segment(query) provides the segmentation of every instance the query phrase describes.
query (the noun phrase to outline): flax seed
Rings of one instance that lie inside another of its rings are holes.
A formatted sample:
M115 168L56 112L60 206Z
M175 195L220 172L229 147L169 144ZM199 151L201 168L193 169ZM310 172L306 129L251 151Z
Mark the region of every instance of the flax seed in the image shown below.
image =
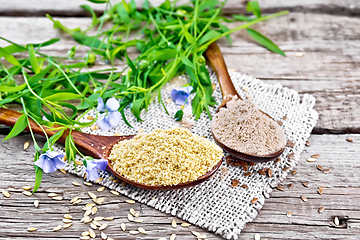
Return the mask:
M294 159L295 153L293 151L290 155L289 153L288 159Z
M293 183L289 183L288 188L291 189L295 186L294 185Z
M277 163L281 161L281 158L279 156L275 161L275 163Z
M104 240L108 239L107 238L107 235L103 232L101 232L101 238Z
M135 201L133 200L124 200L128 203L131 204L135 204Z
M261 175L266 175L266 173L262 170L258 170L257 172Z
M318 192L321 196L323 193L323 189L319 188L321 189L318 189Z
M244 184L240 186L243 188L248 188L248 186Z
M286 171L287 171L292 168L290 167L285 167L281 170Z
M34 206L35 208L39 207L39 201L37 200L34 201Z
M90 198L95 199L98 197L93 193L92 192L88 192L88 196L89 194Z
M287 216L289 219L292 215L292 211L288 211L290 212L287 212Z
M171 224L173 228L176 228L177 226L177 224L175 220L174 221L173 219Z
M291 175L296 175L297 171L295 170L294 169L291 173L293 174Z
M98 184L99 183L104 179L100 177L101 178L96 179L95 182L96 183Z
M55 196L57 197L53 197L52 199L58 201L64 200L63 199L63 197L61 196Z
M307 182L304 182L302 183L304 187L309 188L309 186Z
M334 220L334 224L337 226L341 225L340 224L338 217L335 217Z
M316 158L317 159L321 156L318 154L314 154L310 157L312 158Z
M115 220L114 219L114 217L105 217L104 220L109 221Z
M268 177L272 178L272 170L269 168L267 171L267 173Z
M246 172L242 175L247 176L249 176L253 173L249 172Z
M66 219L73 219L73 217L69 214L65 214L64 217Z
M121 223L121 226L120 224L122 231L126 231L126 225L123 223Z
M138 233L140 232L136 231L133 230L128 232L132 235L140 234Z
M76 186L80 187L81 185L81 184L75 181L71 183L75 186Z
M109 192L112 193L114 195L119 195L119 192L112 190Z
M89 235L91 238L95 238L96 236L95 231L94 233L93 229L90 228L88 231L89 233Z
M324 168L323 173L327 174L331 172L333 170L329 169L325 169Z
M326 207L320 207L318 210L319 214L320 213L324 212L325 208Z
M305 202L308 200L304 195L301 195L301 199L304 203Z
M295 143L290 140L287 140L286 146L293 148L295 145Z
M59 225L55 227L54 226L53 231L58 231L62 229L62 225Z
M258 198L253 198L251 201L252 204L256 204L258 202Z
M31 186L23 186L22 189L25 190L30 190L31 188Z
M63 228L66 229L72 226L73 223L68 223L64 225Z
M192 225L189 223L183 222L185 223L181 223L182 228L183 227L188 227Z
M7 191L2 191L2 194L7 198L9 198L10 197L10 193Z
M277 186L276 188L281 191L284 191L284 188L281 186Z
M353 139L348 138L347 140L346 138L346 141L351 142L353 142Z
M321 171L323 171L324 170L322 166L318 165L316 165L317 169Z
M307 162L314 162L318 159L316 158L309 158L308 157Z
M311 144L311 142L310 141L306 141L305 146L309 147Z
M139 232L143 234L147 234L147 233L144 228L139 227L138 230Z
M108 225L106 224L102 224L99 228L100 231L105 229L105 227L106 229Z
M239 180L235 179L233 179L231 183L231 188L233 188L239 185Z
M66 223L71 223L74 222L70 219L66 219L66 218L62 220L62 222L68 224Z
M28 191L24 191L23 194L27 196L31 196L32 194L32 193Z
M59 169L60 172L64 174L68 173L66 172L65 169Z
M88 182L83 182L84 185L88 186L92 186L92 183Z
M26 231L31 232L36 231L39 229L34 227L30 227L26 229L28 230Z
M100 192L104 191L105 187L101 187L96 190L99 192Z

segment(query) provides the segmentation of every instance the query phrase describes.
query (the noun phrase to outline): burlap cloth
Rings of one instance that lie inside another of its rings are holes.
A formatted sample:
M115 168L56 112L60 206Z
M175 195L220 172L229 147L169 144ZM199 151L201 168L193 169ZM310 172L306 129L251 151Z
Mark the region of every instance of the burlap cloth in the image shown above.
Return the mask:
M254 165L248 169L253 173L249 176L244 176L242 167L230 166L223 162L221 168L229 171L219 170L212 178L199 185L184 189L165 191L154 191L144 190L127 184L123 186L119 183L115 183L108 178L112 175L106 171L101 173L103 180L100 184L114 190L135 200L153 207L161 211L178 217L188 222L218 234L227 239L238 239L241 230L245 227L246 223L252 221L265 203L265 198L269 198L272 189L285 179L289 171L282 171L286 167L294 167L298 162L300 155L311 132L316 123L318 116L317 112L313 109L315 101L314 97L307 94L300 96L296 91L283 87L279 84L271 85L249 76L236 72L230 72L232 80L238 92L243 99L249 94L257 107L277 120L282 122L287 139L295 143L294 147L286 147L280 162L270 162ZM170 92L163 89L162 94L163 100L170 114L168 116L163 108L156 100L149 107L148 112L143 111L140 116L144 121L140 122L136 121L129 109L125 111L126 117L133 127L129 127L122 121L118 127L106 132L99 130L84 129L84 132L102 135L111 135L118 133L125 135L136 134L141 127L148 133L157 128L166 129L172 126L183 126L173 119L175 112L181 108L169 100ZM210 120L204 112L198 121L191 120L191 107L189 103L184 110L184 115L187 123L194 124L191 130L194 134L213 140L210 128ZM215 74L211 73L212 82L216 85L214 96L218 104L223 99ZM72 165L68 164L64 169L83 178L85 170L82 166L78 167L77 173ZM261 175L257 171L265 167L272 170L272 177ZM232 179L239 179L240 185L234 188L230 187ZM217 107L209 109L212 115L216 112ZM251 201L255 198L259 199L254 205ZM247 184L248 188L239 187L243 184ZM88 115L94 116L94 112L90 112ZM82 121L88 121L85 116Z

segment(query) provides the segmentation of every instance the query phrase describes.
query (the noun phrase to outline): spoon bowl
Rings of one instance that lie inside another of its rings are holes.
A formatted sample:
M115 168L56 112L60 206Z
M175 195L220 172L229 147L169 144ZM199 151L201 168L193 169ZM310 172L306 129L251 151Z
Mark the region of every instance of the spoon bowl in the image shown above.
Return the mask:
M131 180L115 171L109 159L108 158L113 146L120 141L132 139L135 135L123 136L102 136L89 134L73 130L71 134L78 149L85 154L96 159L104 158L104 159L108 160L107 170L119 179L131 185L149 190L169 190L190 187L201 183L210 178L219 168L223 159L221 160L209 171L195 180L170 186L155 186L139 183ZM0 108L0 123L9 126L14 126L17 120L22 114L16 111L10 110L11 109ZM44 136L43 130L33 121L29 118L29 122L33 133ZM66 130L59 139L58 142L64 143L66 138L69 134L69 130ZM45 126L43 126L48 136L54 135L57 131L52 130ZM54 124L53 128L60 127L55 125ZM28 126L25 130L29 130Z
M210 44L205 53L207 59L211 66L214 70L217 75L219 83L223 97L223 100L219 106L218 110L225 107L227 103L235 97L238 99L242 99L236 90L232 82L230 77L222 54L216 42ZM245 161L258 163L259 162L265 162L269 161L274 160L281 155L285 148L285 143L282 148L278 150L268 154L260 156L244 152L240 152L229 147L221 141L216 137L213 131L212 132L215 141L219 146L232 155L240 159ZM260 110L260 112L272 121L273 121L277 124L269 115ZM284 134L283 130L281 134Z

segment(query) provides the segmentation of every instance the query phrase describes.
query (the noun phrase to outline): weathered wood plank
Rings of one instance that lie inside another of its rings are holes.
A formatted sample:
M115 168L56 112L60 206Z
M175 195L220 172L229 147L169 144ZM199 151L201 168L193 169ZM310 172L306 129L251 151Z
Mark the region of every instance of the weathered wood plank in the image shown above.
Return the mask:
M82 231L87 230L88 226L78 222L85 212L80 209L86 203L91 202L86 191L91 191L105 198L105 204L98 206L99 212L94 216L114 216L115 220L106 222L109 226L105 231L109 236L118 239L156 239L162 237L169 238L170 234L177 233L179 239L193 239L190 229L207 234L208 239L222 239L220 237L193 226L186 228L178 226L175 230L171 226L171 222L174 218L178 223L183 221L170 215L165 214L145 205L137 203L132 205L125 203L126 197L111 195L108 189L100 193L96 191L99 185L76 187L72 185L72 181L82 182L82 179L70 174L63 174L59 172L44 175L43 182L39 191L29 198L22 194L21 187L25 185L33 185L34 175L31 161L34 150L32 144L28 150L21 150L25 141L32 142L28 133L4 142L0 145L0 152L2 175L0 186L0 190L8 190L11 194L11 198L6 198L0 195L0 236L13 239L35 238L40 239L73 239L79 237ZM355 200L360 198L360 182L358 158L360 151L360 134L351 135L311 135L311 146L306 148L302 154L299 165L295 168L297 172L294 176L290 172L288 177L281 185L285 187L285 191L274 190L257 217L253 222L248 224L241 234L239 239L253 239L255 233L260 233L262 238L277 239L357 239L360 233L360 202ZM64 213L70 213L75 219L73 226L58 232L52 232L52 228L60 224ZM140 226L148 231L148 235L131 236L120 231L121 222L127 223L128 229L134 230ZM140 212L141 216L144 220L144 224L128 223L126 216L131 207ZM336 228L330 224L334 216L347 217L347 228ZM68 202L73 196L80 196L83 200L81 206L71 206ZM47 197L48 192L55 192L64 197L64 201L55 201ZM332 173L326 174L316 169L316 164L332 169ZM320 154L319 159L314 163L310 163L305 160L313 154ZM25 230L29 226L40 227L37 232L29 233ZM32 202L37 198L40 202L40 208L34 208ZM321 196L317 192L318 186L325 186L324 192ZM308 198L308 202L302 202L300 198L301 193ZM320 206L325 206L325 211L321 214L317 212ZM288 190L286 186L292 181L294 188ZM294 213L289 219L285 214L290 210ZM309 188L303 187L302 182L308 182ZM345 138L353 138L354 142L347 142ZM5 135L0 135L1 142Z
M303 14L293 13L286 17L274 19L265 23L258 24L256 28L277 43L287 54L286 58L270 53L266 50L256 45L242 32L235 33L233 37L234 43L230 48L225 41L221 41L221 48L224 54L228 67L254 76L270 83L279 83L286 87L292 88L300 92L313 94L317 99L316 109L321 116L314 130L317 133L333 132L340 133L351 132L360 133L360 111L358 107L360 99L359 79L360 73L360 31L358 27L360 19L347 17L318 14ZM62 39L59 43L44 49L44 53L64 56L70 47L76 44L73 40L52 28L52 24L47 18L13 18L1 17L0 31L2 36L23 44L30 42L42 42L54 37L61 37ZM92 20L85 18L61 18L62 23L70 27L80 26L84 29ZM95 68L109 67L100 60ZM119 61L115 63L120 69L124 67L124 63ZM82 48L78 53L80 57L85 54L86 49ZM294 55L299 51L303 53L302 58ZM6 46L5 42L1 41L0 46ZM238 23L229 25L233 27Z
M68 0L64 1L46 0L19 0L17 1L3 1L0 10L0 16L43 16L47 13L58 16L86 16L90 15L79 6L82 4L87 4L94 8L98 12L104 11L105 5L101 4L94 4L90 2L82 0ZM341 1L331 0L294 0L290 1L284 0L259 0L260 5L263 13L271 13L282 10L289 10L293 12L306 12L325 13L341 15L360 15L360 3L356 0L345 0ZM246 5L247 1L243 0L229 0L224 9L224 12L230 14L237 13L246 14ZM162 3L162 0L150 0L156 6ZM142 6L143 0L136 0L138 6ZM119 2L119 0L113 0L110 2L114 3ZM183 3L188 1L183 0L178 3Z

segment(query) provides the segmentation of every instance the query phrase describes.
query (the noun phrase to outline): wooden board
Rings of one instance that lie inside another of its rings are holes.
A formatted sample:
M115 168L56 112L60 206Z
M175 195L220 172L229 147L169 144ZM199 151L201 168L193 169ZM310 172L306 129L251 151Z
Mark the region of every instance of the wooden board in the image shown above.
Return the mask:
M195 239L189 231L196 231L206 234L210 240L223 238L194 226L187 228L179 226L175 229L170 225L173 219L180 223L184 221L158 211L151 207L137 203L132 205L125 202L127 198L123 196L113 196L107 189L100 193L96 190L100 185L76 187L72 185L73 180L82 183L82 179L70 174L63 174L58 171L51 174L44 174L42 185L38 192L29 197L23 195L21 187L27 185L33 186L34 180L34 170L31 162L34 151L32 144L28 150L22 150L23 144L27 141L31 142L30 136L26 134L0 144L1 162L1 174L0 190L8 190L11 195L9 199L0 194L0 238L22 239L26 238L35 239L41 239L78 238L82 232L88 230L89 226L79 222L85 212L81 209L85 204L91 202L87 192L90 191L105 199L104 205L98 205L98 213L93 216L101 216L105 217L114 216L115 220L105 222L109 225L104 232L115 239L157 239L165 236L167 240L173 232L178 235L178 239ZM360 199L359 174L360 135L314 135L310 138L311 146L306 148L301 157L300 164L295 168L297 172L294 176L289 171L289 176L283 183L285 191L274 190L257 217L253 222L248 224L241 234L240 239L253 239L255 234L259 233L263 239L356 239L360 234L360 204L356 199ZM53 233L53 228L62 223L63 215L69 213L74 217L74 223L72 227ZM129 223L126 216L131 207L139 211L144 223ZM120 230L120 223L126 223L127 229L132 230L142 227L147 231L147 235L132 236ZM346 227L335 227L330 224L335 216L340 216ZM54 192L64 197L64 201L56 201L46 196L49 192ZM68 201L77 195L84 201L78 206L73 206ZM316 169L316 164L332 169L331 173L325 174ZM313 154L320 154L320 158L314 163L310 163L305 160ZM25 230L30 226L37 227L38 231L29 233ZM317 191L319 186L327 187L320 196ZM34 207L33 203L36 199L40 201L39 209ZM308 198L308 202L302 202L299 195L304 195ZM290 190L286 187L290 182L294 184L294 188ZM322 205L326 210L321 214L317 211ZM354 143L346 142L346 138L354 138ZM290 209L293 213L289 219L286 215ZM4 138L5 128L0 136L0 142ZM303 187L302 182L308 182L309 188ZM100 231L95 231L98 236Z
M86 16L89 14L78 6L85 4L89 5L99 12L103 11L105 8L105 4L96 4L83 0L62 1L50 0L19 0L17 1L3 1L0 10L0 15L5 16L42 16L46 13L50 13L54 15L63 16ZM289 1L281 0L259 0L260 5L263 13L269 13L281 10L289 10L293 12L317 12L341 15L360 15L360 3L356 0L345 0L341 1L333 0L293 0ZM246 14L246 0L229 0L225 7L224 12L230 14ZM150 0L150 2L157 6L163 2L162 0ZM143 0L136 0L138 6L142 6ZM111 0L112 4L120 1L118 0ZM179 4L186 2L185 0L180 0Z

